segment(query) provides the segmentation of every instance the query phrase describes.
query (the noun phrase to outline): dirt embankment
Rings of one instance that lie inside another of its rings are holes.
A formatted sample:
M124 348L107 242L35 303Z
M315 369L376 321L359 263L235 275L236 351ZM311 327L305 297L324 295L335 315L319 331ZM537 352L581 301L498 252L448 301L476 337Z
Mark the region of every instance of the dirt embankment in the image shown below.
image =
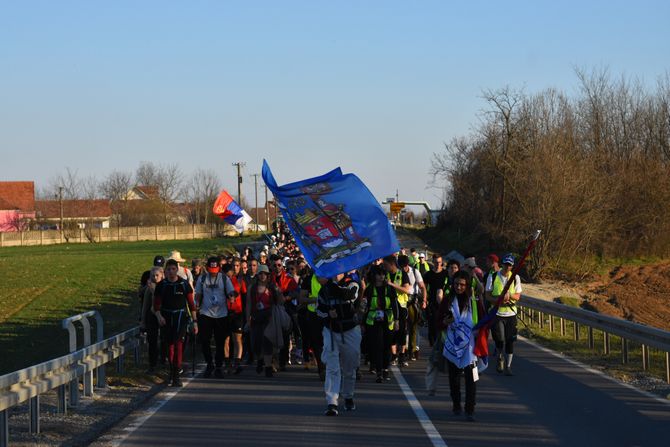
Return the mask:
M586 305L601 313L619 317L670 331L670 261L642 266L620 266L601 276L586 285Z

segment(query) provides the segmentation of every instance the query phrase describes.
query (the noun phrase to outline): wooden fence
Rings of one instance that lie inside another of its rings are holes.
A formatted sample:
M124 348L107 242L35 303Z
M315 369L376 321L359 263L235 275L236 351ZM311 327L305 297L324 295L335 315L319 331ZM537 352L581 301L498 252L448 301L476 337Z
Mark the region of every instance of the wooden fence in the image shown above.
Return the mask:
M124 227L63 230L49 230L14 232L0 232L0 247L48 245L67 243L86 243L116 241L151 241L174 240L202 239L238 235L231 226L224 224L208 224L206 225L181 225L142 227Z

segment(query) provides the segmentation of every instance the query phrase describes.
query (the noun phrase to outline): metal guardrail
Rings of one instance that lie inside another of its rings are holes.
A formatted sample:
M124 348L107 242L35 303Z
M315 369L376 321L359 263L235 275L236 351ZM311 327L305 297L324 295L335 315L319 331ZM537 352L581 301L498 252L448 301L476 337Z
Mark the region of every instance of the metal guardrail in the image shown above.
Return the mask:
M537 320L541 328L543 328L548 314L549 329L553 332L554 328L554 317L559 318L559 322L561 335L565 335L565 321L571 321L574 326L574 332L575 341L579 341L579 324L588 328L588 344L590 348L594 349L594 340L593 329L603 331L603 348L605 354L609 354L611 349L609 335L615 335L621 337L622 364L628 363L629 341L641 343L643 370L649 369L649 347L665 352L665 376L667 383L670 383L670 332L651 327L641 324L562 304L543 300L524 295L519 303L521 317L527 317L532 321ZM537 316L533 314L537 311Z
M106 382L103 365L115 359L118 361L117 368L122 368L122 355L133 350L137 356L139 345L139 326L103 340L102 335L102 318L96 310L64 319L61 326L69 331L70 339L70 354L20 370L0 376L0 447L6 447L9 443L8 417L10 408L29 400L29 432L40 433L40 395L54 389L58 391L58 412L65 414L68 407L76 407L79 402L79 380L83 378L85 395L93 396L93 373L97 371L98 386L104 387ZM77 350L75 322L80 321L84 328L84 347ZM96 344L91 344L89 317L96 317L97 340ZM66 396L69 387L69 406Z

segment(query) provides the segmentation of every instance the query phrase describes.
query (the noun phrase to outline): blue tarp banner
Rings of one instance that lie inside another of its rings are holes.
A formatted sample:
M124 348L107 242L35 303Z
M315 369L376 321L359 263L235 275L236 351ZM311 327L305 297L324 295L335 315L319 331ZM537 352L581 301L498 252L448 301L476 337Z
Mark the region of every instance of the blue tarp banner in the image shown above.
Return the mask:
M363 266L377 259L400 250L395 234L385 213L372 194L359 178L353 174L343 174L339 167L321 176L296 182L282 186L278 186L267 162L263 161L262 175L265 183L272 192L291 232L309 264L320 277L331 277Z

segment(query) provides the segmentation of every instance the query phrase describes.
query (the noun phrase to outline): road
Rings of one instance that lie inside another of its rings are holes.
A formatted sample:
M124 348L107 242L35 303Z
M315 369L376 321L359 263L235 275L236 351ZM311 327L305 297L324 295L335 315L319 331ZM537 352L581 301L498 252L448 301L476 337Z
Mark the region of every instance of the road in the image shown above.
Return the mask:
M258 375L251 367L238 376L229 376L222 380L195 378L171 398L168 390L146 409L134 413L101 441L100 445L144 446L224 445L235 446L271 445L276 446L429 446L433 445L466 446L494 445L498 447L550 445L563 446L667 446L670 438L670 402L649 396L585 368L524 340L519 340L515 357L515 377L501 376L491 369L483 373L478 384L476 422L466 422L463 417L452 415L447 376L441 376L437 396L427 396L423 384L424 360L419 360L396 374L391 383L375 384L373 376L366 373L357 385L356 398L358 410L335 417L324 417L325 403L321 383L314 372L307 372L297 365L271 379ZM397 374L401 374L439 435L436 444L429 438L398 384Z

